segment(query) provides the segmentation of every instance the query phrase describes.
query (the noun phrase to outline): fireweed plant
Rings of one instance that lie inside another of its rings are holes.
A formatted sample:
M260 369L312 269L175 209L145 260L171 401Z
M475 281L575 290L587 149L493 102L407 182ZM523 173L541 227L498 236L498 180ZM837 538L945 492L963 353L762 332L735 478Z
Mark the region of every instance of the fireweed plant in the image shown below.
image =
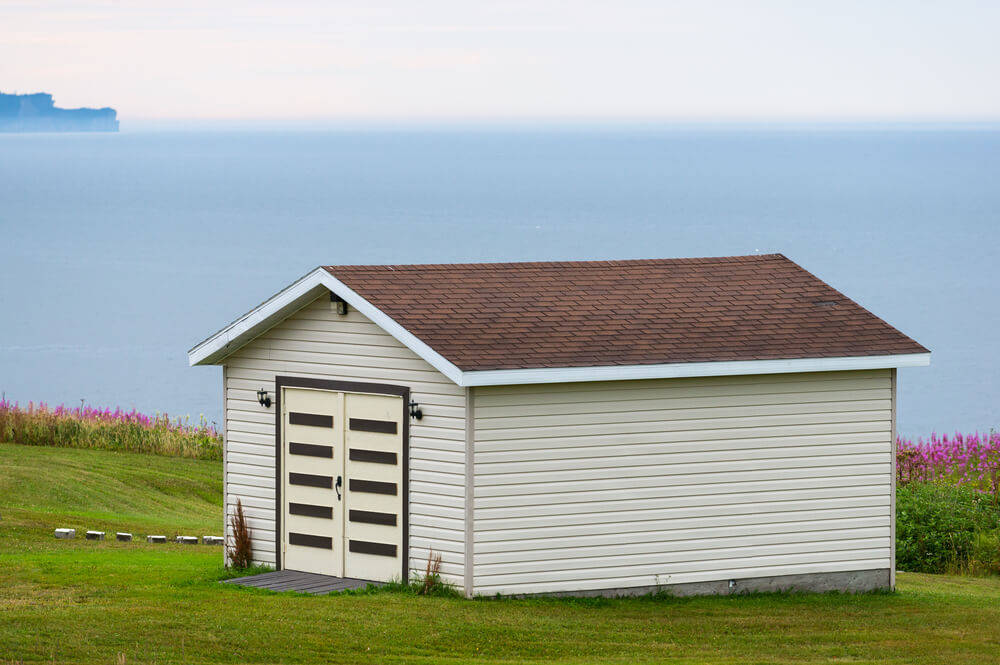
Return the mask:
M987 434L976 433L968 434L956 433L952 436L932 434L928 440L897 438L897 481L900 486L915 482L931 482L940 481L973 488L990 494L996 504L1000 505L1000 433L992 430Z
M987 434L980 433L945 435L932 434L928 440L898 438L896 442L897 481L896 502L896 563L901 570L934 573L1000 574L1000 434L992 430Z
M172 418L165 414L147 415L134 410L128 411L84 405L78 407L54 406L43 403L28 403L27 407L22 407L16 402L0 399L0 440L27 445L85 448L147 453L170 456L215 460L222 459L222 438L216 427L202 416L197 424L192 424L189 418Z

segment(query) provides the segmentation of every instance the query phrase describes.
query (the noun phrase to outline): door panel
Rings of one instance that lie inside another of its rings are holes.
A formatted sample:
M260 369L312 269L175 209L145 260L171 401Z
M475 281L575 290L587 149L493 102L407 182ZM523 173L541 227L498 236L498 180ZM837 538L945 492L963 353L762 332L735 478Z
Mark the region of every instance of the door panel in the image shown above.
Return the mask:
M403 466L407 461L402 458L404 404L402 398L398 396L347 393L344 397L346 426L344 433L344 447L348 450L345 462L348 485L345 497L345 539L347 543L344 568L346 576L381 581L399 579L402 573L404 507Z
M284 549L284 568L343 577L343 501L337 498L336 480L343 475L343 394L330 391L285 387L282 396L282 526Z

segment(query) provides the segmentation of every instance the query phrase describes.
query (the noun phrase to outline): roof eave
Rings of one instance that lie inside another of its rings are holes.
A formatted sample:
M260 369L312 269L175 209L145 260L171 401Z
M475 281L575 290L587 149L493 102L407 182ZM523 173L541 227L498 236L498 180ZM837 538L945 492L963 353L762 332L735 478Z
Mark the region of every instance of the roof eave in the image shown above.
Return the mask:
M321 295L324 289L319 281L318 271L312 271L245 314L221 330L204 340L188 351L189 366L218 364L224 358Z
M863 370L924 366L930 365L930 352L925 353L866 356L705 362L635 365L470 371L462 372L462 386L481 386L648 379L723 376L763 374Z

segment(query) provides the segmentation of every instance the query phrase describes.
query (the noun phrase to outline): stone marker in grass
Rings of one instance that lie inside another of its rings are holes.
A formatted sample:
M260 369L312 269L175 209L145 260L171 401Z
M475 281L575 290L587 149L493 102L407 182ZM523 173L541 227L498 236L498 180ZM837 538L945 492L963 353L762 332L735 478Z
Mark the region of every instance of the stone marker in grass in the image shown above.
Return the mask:
M176 536L176 543L189 544L198 544L198 538L193 536Z
M74 539L76 534L76 530L71 528L56 528L55 531L55 537L61 539Z
M166 543L167 539L165 535L147 535L147 543Z
M132 541L133 537L131 533L120 532L116 532L116 540L123 542L128 542Z
M206 545L213 545L220 546L224 544L224 538L217 536L202 536L202 543Z
M101 531L88 530L85 536L87 540L103 540L105 536L105 532Z

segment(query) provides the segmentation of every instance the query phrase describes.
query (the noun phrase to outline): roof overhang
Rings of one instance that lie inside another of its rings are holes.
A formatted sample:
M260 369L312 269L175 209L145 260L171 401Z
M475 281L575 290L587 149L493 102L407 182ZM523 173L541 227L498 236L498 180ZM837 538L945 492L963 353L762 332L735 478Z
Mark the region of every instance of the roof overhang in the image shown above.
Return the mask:
M189 365L215 365L251 340L285 319L326 292L333 292L459 386L480 386L715 376L858 370L925 366L930 364L930 353L865 356L732 361L584 367L540 368L462 371L375 306L324 269L317 268L193 348L188 353Z

